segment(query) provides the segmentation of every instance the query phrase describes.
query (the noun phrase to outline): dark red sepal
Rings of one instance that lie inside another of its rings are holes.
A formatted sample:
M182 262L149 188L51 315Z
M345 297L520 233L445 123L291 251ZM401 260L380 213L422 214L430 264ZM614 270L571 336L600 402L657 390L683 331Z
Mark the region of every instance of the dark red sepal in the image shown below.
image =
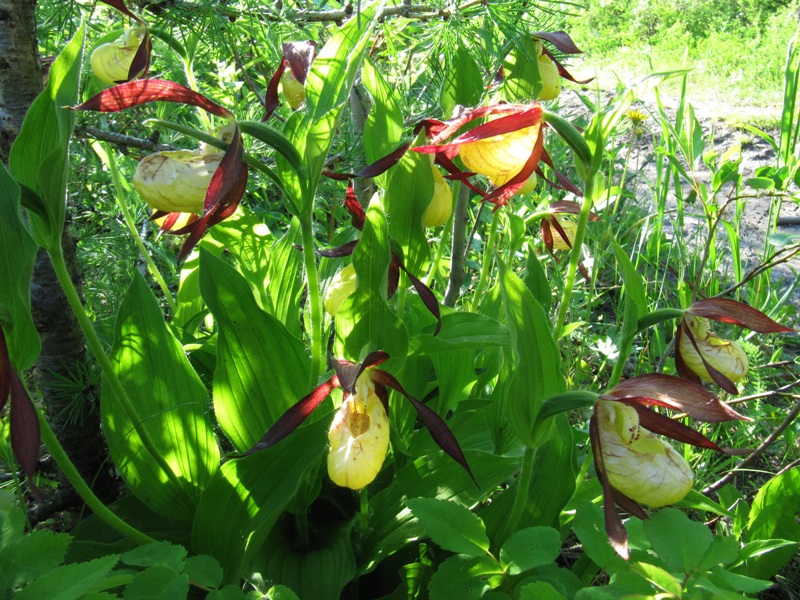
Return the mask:
M308 41L285 42L282 46L282 50L287 63L292 73L299 83L305 85L307 77L314 59L316 51L317 43L309 40Z
M406 397L412 404L417 411L432 437L439 447L465 469L475 484L480 488L455 437L444 421L436 412L407 393L402 386L391 374L376 368L371 374L374 381L394 390Z
M152 46L149 34L146 30L144 36L130 65L126 81L130 81L138 77L146 77L149 71ZM120 84L125 82L116 82Z
M738 395L739 391L733 381L721 372L713 367L707 360L701 351L694 336L689 327L685 327L682 323L678 328L686 337L701 360L713 381L722 389L732 395ZM684 370L690 370L681 356L681 362ZM679 348L675 348L679 352Z
M729 407L701 385L678 377L662 374L646 374L622 381L600 398L624 401L629 404L637 403L646 405L666 407L684 412L690 416L699 420L712 423L734 420L749 420Z
M311 413L334 389L340 385L338 378L335 374L332 378L322 384L287 410L272 426L267 432L253 447L246 451L243 455L248 455L276 444L296 430Z
M319 256L329 258L338 258L352 255L360 240L354 240L336 247L324 250L316 250L316 254Z
M759 333L787 333L794 332L794 329L779 324L760 311L741 302L724 298L712 298L695 302L685 311L691 314L722 322L741 326Z
M40 444L40 427L37 412L25 389L16 374L12 371L10 384L10 434L12 450L16 459L27 476L31 491L35 498L40 501L40 495L34 484L34 479Z
M358 379L366 369L380 364L391 358L385 351L373 351L367 355L363 361L359 363L355 363L342 359L335 359L333 362L340 384L345 391L351 394L355 393L355 386Z
M630 555L627 532L616 509L614 500L615 490L611 485L604 468L596 406L590 421L590 439L594 460L595 469L603 491L603 506L605 527L607 536L612 547L618 555L627 561Z
M283 57L278 67L272 76L268 84L264 100L265 115L261 118L262 122L267 120L277 108L280 104L278 89L281 77L287 65L286 57Z
M645 429L681 442L722 452L725 452L711 440L702 434L688 426L682 423L634 402L621 401L622 403L631 405L636 411L639 417L639 422Z
M150 102L165 101L197 106L217 116L228 118L232 117L230 111L201 94L172 81L156 79L143 79L117 85L100 92L82 104L73 107L74 110L89 110L101 112L115 112Z
M138 23L144 25L144 21L129 10L126 6L123 0L100 0L104 3L114 8L132 19Z
M428 286L409 271L405 267L402 263L398 261L399 268L405 272L426 308L437 319L437 324L433 335L436 336L440 332L442 324L438 300L433 292Z
M365 224L366 218L365 211L358 201L353 188L352 184L348 184L344 205L351 215L351 220L352 224L357 230L362 231Z

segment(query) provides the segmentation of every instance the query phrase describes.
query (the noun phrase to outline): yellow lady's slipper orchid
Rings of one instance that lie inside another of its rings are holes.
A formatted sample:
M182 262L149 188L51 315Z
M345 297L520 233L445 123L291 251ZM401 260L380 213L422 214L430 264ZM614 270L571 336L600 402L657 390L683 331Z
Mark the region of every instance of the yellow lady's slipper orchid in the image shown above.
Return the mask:
M387 453L389 444L389 423L385 408L375 391L375 387L368 374L364 372L356 382L355 393L346 397L335 417L329 431L330 450L327 458L328 472L331 479L336 485L359 490L372 482L380 471Z
M331 316L335 316L343 304L355 291L357 287L357 276L355 268L353 264L349 264L336 274L327 289L324 300L324 308Z
M184 150L159 152L145 157L138 165L133 178L134 186L151 208L166 212L198 213L203 211L205 199L213 175L223 158L220 154L208 155Z
M571 249L574 242L575 236L577 229L577 223L572 219L560 214L556 214L551 217L556 220L566 235L566 240L555 226L550 227L553 241L553 248L560 250L567 250Z
M616 401L600 401L595 409L599 419L598 428L602 453L602 464L609 482L615 488L634 501L653 507L658 507L678 502L688 494L693 485L693 474L687 462L666 442L640 425L638 413L633 407Z
M517 194L528 194L534 191L538 182L537 174L532 173L525 182L522 186L517 192Z
M424 227L434 227L444 225L449 219L453 209L451 189L447 182L436 167L432 167L434 186L434 190L431 202L426 211L423 220Z
M678 349L685 365L703 381L710 382L714 381L703 361L721 373L732 382L736 382L748 372L749 364L747 356L739 344L719 337L710 328L707 319L687 313L682 320L682 326L679 333L681 337L678 344ZM697 350L689 337L689 332L697 346Z
M520 173L533 152L541 131L541 125L537 124L510 132L463 144L460 147L459 154L467 168L475 172L487 176L496 187L501 186Z
M131 27L126 30L123 43L109 43L103 44L96 48L92 54L90 61L93 72L101 81L111 84L129 80L129 70L136 54L146 34L145 27ZM132 78L140 77L145 69Z

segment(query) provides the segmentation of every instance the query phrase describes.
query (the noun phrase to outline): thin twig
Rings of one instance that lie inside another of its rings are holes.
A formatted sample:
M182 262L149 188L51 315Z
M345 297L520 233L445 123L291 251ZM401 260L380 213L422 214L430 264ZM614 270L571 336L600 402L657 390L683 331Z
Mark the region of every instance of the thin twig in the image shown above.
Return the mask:
M145 139L103 130L92 126L84 125L75 128L75 133L76 137L87 139L93 139L108 142L117 146L132 147L153 152L176 150L172 145L158 143L150 139Z
M748 467L768 448L772 445L789 426L800 413L800 395L790 395L796 400L795 405L780 425L745 459L734 469L718 480L705 488L702 492L705 495L717 491L735 477L737 473L743 471Z

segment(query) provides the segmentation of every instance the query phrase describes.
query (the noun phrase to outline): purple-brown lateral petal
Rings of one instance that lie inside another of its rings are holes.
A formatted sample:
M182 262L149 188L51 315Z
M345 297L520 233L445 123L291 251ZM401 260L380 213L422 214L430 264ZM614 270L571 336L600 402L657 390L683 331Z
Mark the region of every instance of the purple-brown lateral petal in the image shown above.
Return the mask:
M609 391L607 395L613 399L632 404L636 403L666 407L681 411L701 421L713 423L734 420L749 420L726 405L701 385L681 378L663 374L646 374L623 381Z
M272 426L262 438L251 448L243 454L247 455L271 447L292 433L331 392L340 385L338 378L335 374L332 378L322 384L287 410Z
M564 31L538 31L531 34L534 38L538 38L546 41L550 43L559 50L565 54L569 54L573 55L582 53L568 34Z
M713 298L694 302L686 311L691 314L726 323L738 325L759 333L785 333L794 332L794 329L779 324L760 311L743 303L734 300L723 298Z
M636 411L639 417L639 421L640 425L652 432L657 433L678 441L696 446L724 452L719 446L702 434L688 426L682 423L647 408L640 404L621 401L632 406Z
M408 399L417 411L434 440L441 449L466 470L473 482L480 488L454 435L441 417L433 410L407 393L402 386L391 374L376 368L372 373L373 380L400 393Z
M149 71L152 45L149 33L145 31L144 37L139 46L129 68L127 79L126 81L130 81L137 77L140 72L142 78L146 77Z
M0 326L0 412L4 408L10 395L13 372L4 332L2 326Z
M678 329L678 334L682 333L689 341L697 355L701 359L702 363L712 380L722 389L732 395L738 395L739 391L733 381L710 364L699 347L690 327L686 327L682 322ZM683 370L690 370L683 357L681 355L681 365ZM680 349L676 344L676 356ZM686 371L678 371L682 374Z
M280 101L278 91L281 77L286 67L287 63L285 56L269 81L267 88L264 101L265 114L261 120L266 121L277 108L280 104Z
M349 184L347 188L344 205L351 215L351 222L354 228L362 232L366 219L366 215L364 210L357 199L352 184Z
M316 253L319 256L329 258L339 258L352 255L355 249L358 244L359 240L354 240L333 248L322 250L317 250Z
M430 288L423 282L405 268L403 264L399 262L399 267L405 272L427 309L437 319L437 324L433 335L436 336L440 331L442 323L438 301Z
M138 23L144 25L144 21L137 16L128 9L125 4L123 0L102 0L100 1L114 8L132 19Z
M15 373L12 370L10 392L11 399L10 416L10 434L12 450L19 464L28 477L31 488L35 494L35 487L33 483L40 444L40 429L38 417L34 406L24 387Z
M232 114L228 110L201 94L172 81L156 79L144 79L121 84L104 90L83 103L73 108L75 110L88 110L102 112L115 112L143 104L156 101L166 101L196 106L202 108L210 113L220 117L230 118Z

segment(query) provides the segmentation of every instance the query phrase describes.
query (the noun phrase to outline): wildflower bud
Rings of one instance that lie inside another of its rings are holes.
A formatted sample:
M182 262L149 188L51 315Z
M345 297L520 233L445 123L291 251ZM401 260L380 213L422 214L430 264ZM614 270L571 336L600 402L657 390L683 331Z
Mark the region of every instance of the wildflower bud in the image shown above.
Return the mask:
M707 319L686 313L683 318L680 333L679 347L680 355L687 367L703 381L709 382L714 381L703 362L703 358L714 369L720 372L732 382L736 382L748 372L749 364L747 356L739 344L719 337L714 332L710 330ZM697 346L698 353L684 328L690 332Z
M538 65L539 73L542 84L542 88L537 96L537 100L545 101L552 100L558 97L562 87L561 80L557 66L548 56L543 54L538 58Z
M302 107L306 99L306 92L303 84L298 81L290 69L287 68L281 76L280 80L284 96L292 109L297 110Z
M356 384L355 394L346 397L336 415L329 431L330 450L327 458L328 472L331 479L336 485L357 490L361 489L373 481L379 472L387 454L389 442L389 421L383 404L377 395L368 375L362 374Z
M222 155L214 155L206 156L196 152L182 150L159 152L145 157L138 165L133 178L134 186L151 208L166 212L178 212L199 213L203 211L206 195L214 173L222 159Z
M599 422L598 428L602 453L602 465L610 484L616 489L636 502L653 507L658 507L678 502L688 494L693 485L693 474L687 462L667 443L640 425L638 414L633 407L614 401L600 401L595 409Z
M101 81L111 84L122 82L129 80L129 71L134 58L145 34L145 27L131 27L126 30L123 43L109 43L103 44L96 48L92 54L90 61L93 72ZM143 70L132 78L134 79L142 75Z
M335 275L328 287L326 293L324 300L324 308L331 316L335 316L338 312L344 302L355 292L357 285L357 276L354 265L350 264L345 267Z
M425 227L434 227L444 225L449 219L453 209L452 202L452 196L450 187L437 168L432 167L434 185L434 189L432 199L424 215L423 223Z

